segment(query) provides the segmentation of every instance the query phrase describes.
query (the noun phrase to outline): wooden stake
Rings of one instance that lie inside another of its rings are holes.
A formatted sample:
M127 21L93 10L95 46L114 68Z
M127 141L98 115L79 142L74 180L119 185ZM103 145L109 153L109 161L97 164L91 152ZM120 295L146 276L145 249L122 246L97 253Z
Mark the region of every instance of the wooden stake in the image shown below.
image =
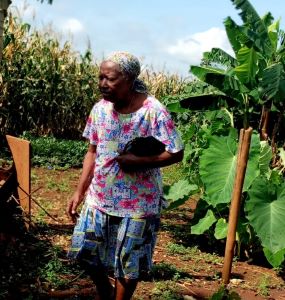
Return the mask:
M31 210L31 162L30 158L31 154L31 149L30 142L19 138L13 137L15 136L6 135L7 140L13 157L13 160L15 165L18 185L19 185L18 190L19 201L21 206L27 215L30 216Z
M244 180L246 171L250 146L252 131L252 127L247 129L241 129L240 133L238 154L236 172L234 185L230 209L228 231L225 251L224 264L222 274L223 283L228 284L229 282L231 272L233 256L234 256L234 249L236 237L236 231L238 220L242 193Z

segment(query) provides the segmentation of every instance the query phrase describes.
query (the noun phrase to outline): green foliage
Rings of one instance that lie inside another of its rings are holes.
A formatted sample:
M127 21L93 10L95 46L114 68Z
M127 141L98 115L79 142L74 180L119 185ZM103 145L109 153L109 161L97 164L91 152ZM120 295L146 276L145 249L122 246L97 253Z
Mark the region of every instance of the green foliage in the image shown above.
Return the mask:
M40 270L40 275L42 279L46 281L50 284L55 288L57 288L61 286L63 286L69 282L59 277L59 274L63 274L69 272L60 259L59 256L61 250L59 248L55 247L51 248L47 255L50 259L46 265Z
M152 276L156 279L173 280L177 281L178 279L183 278L190 278L190 275L187 273L178 269L174 266L170 264L166 263L160 263L154 265L151 271Z
M166 281L162 282L158 282L155 284L155 288L152 290L151 295L151 299L158 300L180 300L185 299L182 297L184 296L179 293L180 289L176 284L171 281Z
M195 88L182 98L172 102L168 106L174 113L186 117L188 124L177 117L184 127L181 131L185 144L185 157L183 162L186 170L189 163L188 181L196 184L200 187L203 206L198 203L192 224L191 233L213 235L217 239L224 239L227 233L229 206L232 195L236 170L238 145L237 132L243 126L246 130L250 125L257 133L264 124L258 119L262 111L271 110L279 113L279 121L284 119L285 74L284 63L284 32L280 30L278 21L274 23L270 12L261 19L248 0L231 0L240 13L244 24L238 26L229 16L224 23L229 40L235 53L235 58L215 48L208 52L204 53L202 64L198 66L191 66L191 71L201 82L197 85L202 88L195 93ZM238 250L243 242L256 248L261 244L264 248L265 255L274 266L280 265L284 259L284 240L281 235L285 228L285 224L281 217L283 209L282 202L283 198L285 162L283 147L285 137L281 133L282 128L281 121L271 125L274 129L270 133L267 128L268 141L261 141L255 132L252 137L249 156L243 190L237 234ZM218 113L207 120L206 113L209 117L209 111L223 112L228 118L218 119ZM212 91L206 89L212 86Z
M285 211L285 183L278 185L275 184L263 177L259 177L254 182L251 188L248 192L248 197L245 208L247 215L247 217L260 239L263 246L264 247L274 254L281 250L285 250L285 239L284 235L285 223L284 215Z
M191 233L194 234L198 234L198 235L203 233L207 230L217 221L214 214L212 210L208 210L204 218L200 219L198 223L192 226L191 227Z
M198 186L194 184L190 184L189 181L185 180L186 179L181 179L173 184L167 191L165 199L166 197L167 201L168 199L169 205L167 209L173 209L184 203L187 199L188 200L190 195L196 194L199 190L198 191ZM166 190L166 187L163 189Z
M92 107L101 97L98 86L99 62L100 58L94 57L90 49L86 50L85 54L81 55L73 50L70 42L63 42L58 39L58 34L50 28L42 32L32 29L30 25L21 23L19 19L11 17L6 20L4 30L4 44L3 57L0 68L0 144L4 135L8 133L17 136L21 135L24 131L32 132L35 136L48 135L68 139L80 138L86 122L87 117ZM187 84L186 80L181 78L177 75L158 73L145 68L141 76L148 86L150 93L161 99L167 95L171 95L182 92Z
M229 203L231 199L232 193L236 170L237 156L237 132L232 130L228 137L220 136L211 136L209 144L209 148L205 149L202 154L200 160L200 174L206 190L206 200L214 207L221 203ZM250 157L246 173L244 187L244 191L246 191L254 180L259 174L258 162L260 153L260 145L258 136L254 135L252 139L250 150Z
M61 169L65 169L71 167L81 167L85 155L87 150L87 146L86 142L82 141L69 140L57 139L53 137L36 137L26 132L25 132L22 137L30 141L32 148L32 164L35 166L43 166L51 168Z
M282 262L284 261L285 255L285 248L281 250L276 252L277 253L272 253L269 249L265 248L263 248L264 253L268 261L272 266L277 268L277 267L281 266Z
M66 42L63 47L52 32L40 33L36 31L30 32L30 26L20 23L18 19L10 17L5 25L3 58L1 68L1 92L0 101L1 105L0 122L1 134L8 133L18 135L25 131L30 131L37 135L51 135L68 138L79 137L85 125L85 121L92 106L98 98L99 93L96 80L99 69L98 65L94 64L91 52L88 49L83 57L72 51L70 43Z
M228 289L223 286L221 286L218 291L213 294L210 299L211 300L241 300L241 298L237 293L233 291L229 291Z

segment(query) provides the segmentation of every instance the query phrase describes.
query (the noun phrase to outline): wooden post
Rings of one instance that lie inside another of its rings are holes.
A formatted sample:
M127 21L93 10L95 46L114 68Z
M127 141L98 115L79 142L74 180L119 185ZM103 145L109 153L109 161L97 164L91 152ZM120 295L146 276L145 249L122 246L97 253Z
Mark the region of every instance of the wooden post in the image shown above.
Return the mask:
M236 231L238 220L242 193L244 180L245 176L249 153L252 131L252 127L247 129L241 129L240 132L239 145L237 161L236 173L235 178L230 209L228 231L225 251L224 264L222 274L223 283L228 284L229 282L231 272L233 256L234 256L234 251L236 236Z
M31 191L31 158L30 160L31 152L31 147L30 142L25 140L8 135L6 135L6 138L11 151L16 171L17 180L18 184L18 188L19 202L24 211L27 215L29 217L31 213L31 195L30 197Z

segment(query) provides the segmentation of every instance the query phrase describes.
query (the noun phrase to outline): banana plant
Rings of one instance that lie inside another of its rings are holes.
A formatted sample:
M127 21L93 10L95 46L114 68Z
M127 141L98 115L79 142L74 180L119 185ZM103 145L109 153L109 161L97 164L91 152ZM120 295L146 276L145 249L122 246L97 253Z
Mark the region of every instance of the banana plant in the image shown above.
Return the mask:
M216 95L191 95L178 103L182 107L195 107L194 103L199 102L201 108L203 100L207 99L203 109L210 109L209 100L216 104L215 109L219 108L219 98L224 97L224 106L233 107L233 112L242 112L244 130L253 125L251 112L267 112L271 109L278 111L280 117L284 119L285 77L285 50L284 33L280 28L279 20L275 21L269 12L262 19L248 0L231 0L240 14L243 24L239 25L228 16L224 22L226 32L234 53L233 57L221 49L215 48L203 54L203 60L201 66L191 66L190 71L200 80L216 88ZM268 168L272 159L271 150L268 142L262 143L258 135L254 134L252 139L247 170L243 187L246 205L242 215L247 218L239 219L237 237L241 237L246 228L251 227L259 238L265 254L270 263L275 266L279 264L284 260L285 250L285 239L282 234L285 229L285 223L278 213L284 213L285 205L284 199L285 187L276 171ZM203 183L204 193L203 198L208 203L207 207L203 206L206 215L190 230L194 234L201 234L215 225L215 237L219 239L226 237L227 225L226 216L231 198L237 161L237 130L230 130L229 136L214 136L209 138L209 147L203 150L200 160L200 175ZM261 139L268 136L267 121L268 113L261 122L260 129L256 123L254 130L262 132ZM263 188L261 192L257 192L262 183L272 187L268 191ZM178 104L172 104L177 109Z

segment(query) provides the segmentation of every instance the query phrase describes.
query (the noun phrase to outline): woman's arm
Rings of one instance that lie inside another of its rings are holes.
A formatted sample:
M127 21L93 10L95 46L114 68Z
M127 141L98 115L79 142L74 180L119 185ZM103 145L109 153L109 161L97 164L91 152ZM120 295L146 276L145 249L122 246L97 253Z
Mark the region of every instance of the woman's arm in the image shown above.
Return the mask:
M136 168L140 169L141 168L158 168L163 167L179 162L183 159L184 151L185 150L181 150L181 151L175 153L171 153L166 151L158 155L152 156L146 156L142 157L136 156L130 153L119 155L116 159L121 168L126 171L131 170L135 170Z
M83 200L84 198L85 193L91 182L93 175L95 161L96 151L96 146L89 144L89 146L86 154L84 158L82 171L77 188L70 200L69 200L67 208L67 213L71 218L74 223L78 215L76 211L77 208Z

